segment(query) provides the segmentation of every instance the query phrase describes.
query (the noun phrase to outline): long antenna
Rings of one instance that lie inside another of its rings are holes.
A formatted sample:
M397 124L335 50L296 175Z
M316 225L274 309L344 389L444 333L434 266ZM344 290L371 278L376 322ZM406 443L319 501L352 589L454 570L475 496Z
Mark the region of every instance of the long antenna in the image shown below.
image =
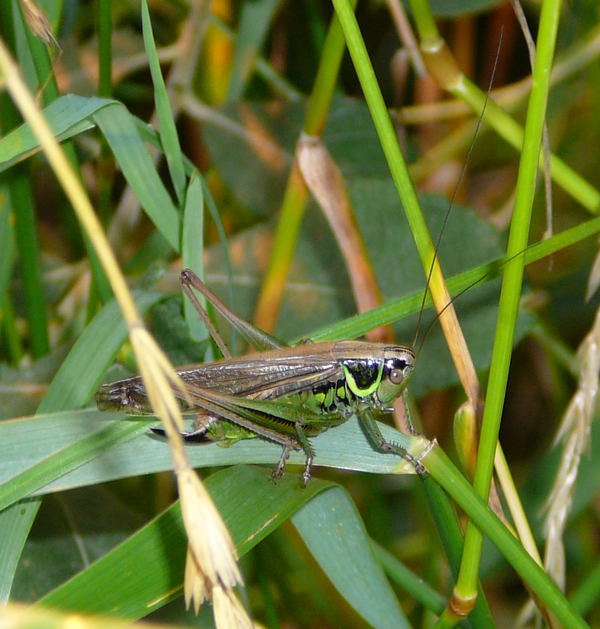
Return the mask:
M449 307L465 293L475 286L482 282L488 278L493 277L508 263L514 259L526 253L529 247L518 252L507 258L500 260L493 264L492 268L482 276L478 278L462 289L446 304L428 325L423 336L418 349L414 345L417 355L419 354L427 338L433 327L440 317L445 311Z
M482 109L477 122L474 134L469 146L466 157L457 182L453 190L436 241L433 258L426 279L426 284L421 302L415 334L412 346L415 349L421 328L426 298L436 260L437 260L441 243L457 193L465 177L467 168L481 127L493 84L498 64L499 56L502 44L503 32L503 26L500 31L498 45L491 74ZM432 323L438 320L440 316L453 302L453 299L437 314ZM432 327L431 323L427 329L419 349L423 346L424 341Z

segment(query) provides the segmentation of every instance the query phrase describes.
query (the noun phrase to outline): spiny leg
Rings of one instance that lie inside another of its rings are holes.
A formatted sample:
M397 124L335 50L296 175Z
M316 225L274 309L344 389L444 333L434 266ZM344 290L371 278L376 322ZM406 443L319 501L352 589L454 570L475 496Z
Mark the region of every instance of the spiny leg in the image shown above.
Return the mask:
M286 463L289 458L292 448L292 446L288 445L283 445L283 449L282 454L276 468L275 468L271 474L272 481L275 481L282 477L283 475Z
M203 321L210 335L217 345L225 358L231 358L232 354L223 339L210 319L206 310L191 289L194 288L214 303L218 300L207 288L197 275L189 269L184 269L180 274L180 281L183 290ZM220 301L218 305L226 307Z
M302 422L299 421L295 422L296 436L306 456L305 464L305 468L302 474L303 483L303 487L306 487L311 477L311 469L315 453L313 448L309 440L304 431Z
M212 440L206 436L211 425L218 421L218 419L208 415L198 414L196 422L196 426L193 430L180 433L184 441L189 442L207 442ZM160 428L150 428L153 433L162 437L166 437L166 433L164 429Z
M372 446L376 451L383 453L388 453L395 454L402 457L414 466L416 473L422 477L427 477L427 470L420 461L407 452L405 448L396 443L386 440L382 434L374 418L370 409L359 409L361 410L357 413L361 427Z

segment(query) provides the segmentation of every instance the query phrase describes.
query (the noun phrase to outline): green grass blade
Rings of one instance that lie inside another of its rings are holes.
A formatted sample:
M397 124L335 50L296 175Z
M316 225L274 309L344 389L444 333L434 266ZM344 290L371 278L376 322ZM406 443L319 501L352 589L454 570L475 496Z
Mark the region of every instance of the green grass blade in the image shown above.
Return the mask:
M282 3L281 0L261 0L253 2L247 2L242 5L238 31L235 41L235 49L226 101L230 102L239 100L253 71L256 59L266 37L268 29L274 19L275 14Z
M198 174L194 174L190 180L185 199L182 239L182 251L183 267L191 269L199 278L204 278L204 197L202 181ZM206 338L208 334L206 327L190 301L184 298L184 314L190 335L194 340L198 341ZM205 308L205 299L202 295L197 297Z
M187 542L180 514L179 503L175 503L146 526L97 562L43 598L40 603L54 607L92 613L107 613L132 619L142 617L181 595ZM243 555L276 528L303 504L331 485L322 481L315 481L305 490L300 488L295 478L284 478L275 486L262 470L242 466L225 470L209 477L205 482L231 534L239 554Z
M292 517L292 521L316 560L346 601L373 626L380 628L401 628L409 626L402 610L380 566L375 559L362 521L353 502L343 488L335 487L314 497L299 509Z
M94 127L94 123L91 116L101 108L114 101L95 97L88 98L75 95L66 95L56 100L42 110L56 137L61 141L68 139ZM0 173L40 150L38 141L28 125L23 124L10 132L0 140Z
M11 478L8 482L0 484L0 511L10 506L51 482L94 458L103 452L120 443L127 441L137 434L145 432L145 426L129 422L114 422L91 434L77 440Z
M113 300L98 313L86 328L75 344L56 375L44 399L37 410L40 414L56 409L78 408L86 404L97 388L106 370L113 360L117 352L127 337L127 331L118 304ZM161 294L136 291L134 295L137 307L142 314L146 313L152 305L162 298Z
M403 564L391 553L372 539L371 544L374 553L390 580L406 591L413 598L418 601L428 609L436 614L440 614L443 610L445 605L445 598L428 585L422 578L415 574Z
M175 251L179 251L181 222L179 214L164 185L159 178L151 158L138 131L137 122L120 102L97 98L84 98L70 95L57 100L44 110L52 129L60 140L66 139L96 123L104 135L124 175L147 214ZM26 125L22 125L0 141L0 172L40 149L37 142Z
M157 228L176 251L180 251L181 220L178 212L157 173L150 155L137 133L135 123L131 115L121 104L116 103L96 111L94 118L110 147L120 168L143 208Z
M39 508L40 499L28 500L15 504L0 512L0 604L8 601L20 556Z
M144 43L148 58L154 91L154 97L159 123L161 142L171 178L179 203L183 204L185 197L186 181L181 149L172 110L170 105L169 98L162 75L153 34L147 2L143 0L141 6Z
M117 419L124 423L149 427L159 423L154 418L125 420L121 414L87 410L67 411L0 422L0 440L6 453L0 461L0 482L7 483L14 477L53 454L60 449ZM173 469L168 447L164 440L152 437L150 431L103 452L97 457L40 489L38 495L123 478ZM399 456L374 452L356 420L352 418L342 425L331 429L310 440L317 452L315 471L321 466L377 473L406 473L412 471ZM265 464L274 467L280 459L281 447L259 439L247 439L229 448L220 447L216 444L189 445L186 450L193 467L205 467L246 463ZM304 453L291 453L287 474L299 483L297 470L303 469L305 461ZM397 442L406 447L411 447L411 439L388 426L379 424L385 438ZM262 474L267 478L271 470L265 469Z

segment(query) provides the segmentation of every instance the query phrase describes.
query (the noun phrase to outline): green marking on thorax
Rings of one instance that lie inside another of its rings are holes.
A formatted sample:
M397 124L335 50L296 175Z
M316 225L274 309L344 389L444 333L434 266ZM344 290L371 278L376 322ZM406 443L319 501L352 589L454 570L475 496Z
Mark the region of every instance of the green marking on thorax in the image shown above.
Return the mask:
M346 379L347 385L352 393L358 397L367 397L375 393L382 381L383 369L383 361L379 364L377 376L368 388L362 389L358 386L350 370L346 365L342 365Z

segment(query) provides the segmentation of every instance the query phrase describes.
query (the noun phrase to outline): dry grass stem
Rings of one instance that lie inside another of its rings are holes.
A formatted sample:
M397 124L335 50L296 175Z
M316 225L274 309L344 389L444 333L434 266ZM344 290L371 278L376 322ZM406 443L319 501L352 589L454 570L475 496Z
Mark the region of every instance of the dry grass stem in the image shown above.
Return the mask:
M546 569L563 590L566 580L563 536L566 523L570 510L581 457L588 445L591 425L597 407L598 389L598 381L600 369L600 309L596 315L594 325L581 344L577 353L579 370L578 387L568 406L556 437L555 443L561 442L564 446L560 464L555 480L546 504L546 518L544 528L546 539L544 563Z
M26 22L32 33L48 46L60 48L57 41L52 32L48 18L44 10L33 0L21 0L21 4Z
M380 304L382 300L375 273L369 259L368 253L357 224L352 206L342 174L320 137L302 134L298 143L297 152L298 165L307 186L319 204L331 227L345 261L351 280L355 302L359 313L369 310ZM389 342L392 338L392 329L388 326L370 331L367 336L372 342Z

